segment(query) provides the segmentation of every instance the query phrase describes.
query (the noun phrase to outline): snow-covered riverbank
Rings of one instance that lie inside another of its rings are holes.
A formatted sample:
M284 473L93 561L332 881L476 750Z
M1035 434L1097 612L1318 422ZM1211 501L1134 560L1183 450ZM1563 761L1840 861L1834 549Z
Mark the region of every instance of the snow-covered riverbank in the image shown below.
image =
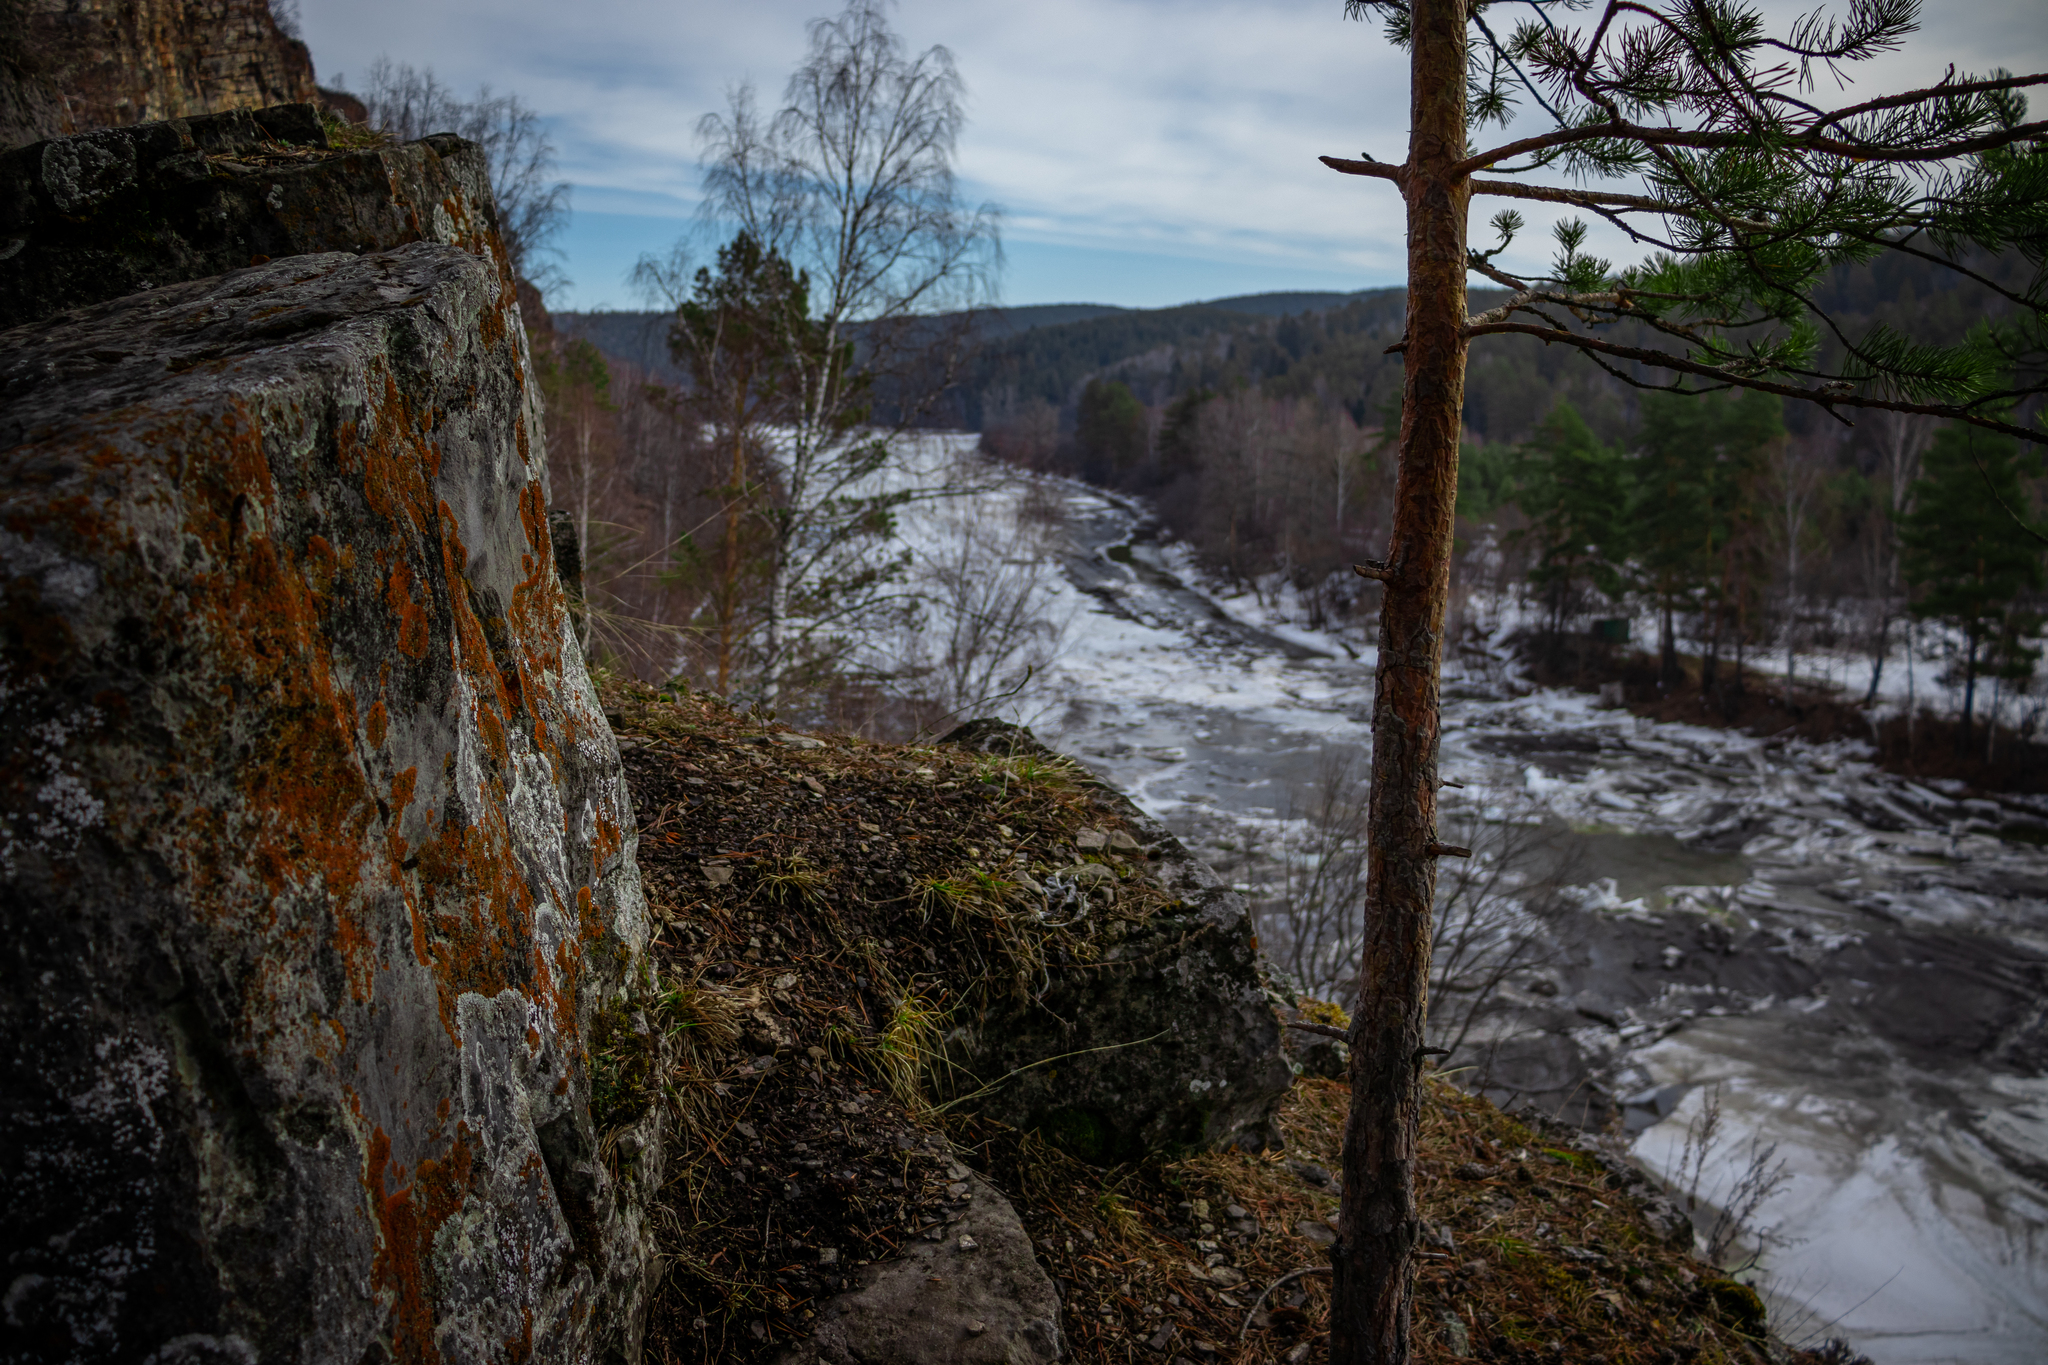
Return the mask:
M1508 979L1472 1046L1491 1046L1496 1082L1552 1108L1620 1109L1646 1166L1670 1174L1687 1125L1710 1094L1719 1097L1726 1135L1699 1184L1709 1201L1737 1176L1755 1138L1775 1144L1791 1178L1755 1219L1782 1239L1763 1248L1764 1283L1787 1335L1842 1333L1881 1363L2035 1361L2048 1330L2048 928L2048 810L2026 802L1961 801L1878 772L1850 745L1784 745L1723 731L1649 723L1580 695L1519 686L1506 659L1475 642L1446 679L1444 771L1463 783L1467 819L1539 822L1547 849L1575 886L1543 962ZM1251 599L1223 603L1191 582L1179 557L1147 536L1141 510L1073 485L1061 485L1067 557L1050 609L1071 619L1061 654L1018 710L1044 737L1104 773L1232 873L1246 843L1278 836L1332 749L1367 747L1372 655L1261 617Z

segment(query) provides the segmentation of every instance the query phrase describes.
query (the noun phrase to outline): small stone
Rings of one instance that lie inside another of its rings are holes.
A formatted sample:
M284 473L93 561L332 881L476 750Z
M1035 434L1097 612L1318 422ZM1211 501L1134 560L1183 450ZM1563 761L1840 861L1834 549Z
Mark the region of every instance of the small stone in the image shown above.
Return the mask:
M964 1252L971 1252L979 1249L979 1243L971 1235L963 1233L958 1240L958 1248Z
M779 991L785 991L790 989L798 983L798 977L792 973L787 973L774 979L772 983L772 988Z
M1224 1213L1227 1218L1233 1220L1244 1220L1248 1215L1247 1210L1237 1204L1233 1203L1225 1206Z
M977 1320L968 1324L966 1330L970 1336L978 1336L983 1334L988 1330L985 1322Z
M1120 852L1135 852L1140 850L1142 846L1129 834L1122 830L1114 830L1108 835L1107 846L1112 850Z
M818 1253L818 1260L817 1264L821 1267L829 1267L837 1265L839 1260L839 1251L835 1248L821 1248Z
M864 1112L864 1105L859 1101L846 1101L839 1103L838 1108L841 1113L849 1115L858 1115Z
M863 821L856 821L857 827L864 832L873 835L879 835L883 832L881 826Z
M815 795L822 797L826 794L823 786L816 778L806 774L801 779L802 784Z
M1298 1235L1320 1247L1328 1247L1334 1245L1337 1240L1337 1233L1327 1225L1317 1220L1304 1219L1297 1222L1294 1228Z
M1176 1325L1169 1323L1161 1327L1145 1344L1148 1350L1159 1353L1163 1353L1177 1330Z
M708 863L701 866L707 880L713 885L721 886L730 884L732 877L732 868L726 864L712 864Z
M1470 1358L1472 1354L1469 1328L1456 1312L1445 1311L1442 1315L1445 1342L1454 1358Z
M1100 829L1088 828L1077 832L1074 841L1076 848L1085 851L1095 851L1104 849L1109 843L1108 835Z

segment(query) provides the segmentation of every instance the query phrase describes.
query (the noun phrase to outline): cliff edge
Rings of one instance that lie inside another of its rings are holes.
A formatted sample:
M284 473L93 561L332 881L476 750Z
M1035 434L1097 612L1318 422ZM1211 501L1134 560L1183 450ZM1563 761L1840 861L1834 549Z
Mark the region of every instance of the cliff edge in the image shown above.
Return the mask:
M314 100L318 97L311 55L303 42L281 31L267 0L8 0L0 9L0 148L109 127Z
M599 1154L583 1031L631 985L647 940L631 810L612 738L587 678L552 561L539 424L516 307L492 263L452 246L421 242L374 255L309 255L148 291L0 336L0 944L0 1173L8 1216L0 1236L8 1360L578 1360L633 1354L649 1269L640 1192L660 1180L657 1133L615 1170Z

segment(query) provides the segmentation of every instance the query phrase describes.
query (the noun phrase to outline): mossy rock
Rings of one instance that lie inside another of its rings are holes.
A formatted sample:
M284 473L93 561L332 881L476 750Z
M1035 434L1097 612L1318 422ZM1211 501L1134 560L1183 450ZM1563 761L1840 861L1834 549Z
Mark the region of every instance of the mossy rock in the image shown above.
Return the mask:
M1143 885L1162 909L1123 924L1097 962L1052 967L1040 989L1025 997L998 995L957 1036L962 1077L1004 1079L975 1100L975 1112L1019 1128L1038 1131L1075 1157L1092 1162L1240 1147L1255 1151L1280 1144L1272 1114L1293 1080L1281 1047L1279 1020L1263 989L1251 917L1243 899L1181 845L1168 830L1109 787L1088 786L1082 798L1099 818L1132 834L1137 849L1119 868L1126 895ZM984 718L961 726L940 743L994 755L1063 761L1022 727Z
M1096 1165L1107 1165L1124 1153L1115 1128L1100 1111L1082 1107L1070 1107L1053 1111L1040 1120L1038 1131L1040 1135L1064 1152L1078 1160Z
M1761 1338L1766 1332L1766 1308L1760 1297L1752 1287L1731 1279L1715 1279L1702 1284L1700 1292L1706 1303L1721 1320L1746 1335Z

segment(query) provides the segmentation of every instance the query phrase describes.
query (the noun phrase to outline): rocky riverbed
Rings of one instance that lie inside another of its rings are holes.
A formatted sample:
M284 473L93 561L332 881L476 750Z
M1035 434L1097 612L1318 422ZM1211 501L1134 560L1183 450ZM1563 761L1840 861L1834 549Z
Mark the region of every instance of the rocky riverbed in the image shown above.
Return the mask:
M1747 1169L1784 1167L1786 1179L1751 1215L1731 1254L1761 1257L1761 1284L1790 1336L1841 1333L1879 1362L2034 1360L2048 1326L2048 848L2048 805L2037 799L1937 790L1877 770L1855 743L1813 745L1645 720L1586 695L1528 686L1498 639L1466 638L1446 672L1444 775L1465 784L1446 806L1481 852L1517 860L1491 887L1533 946L1480 1003L1451 1066L1501 1098L1627 1134L1640 1164L1697 1195L1706 1227ZM1207 591L1142 509L1072 486L1063 505L1072 626L1038 730L1111 779L1253 892L1273 892L1278 874L1246 849L1283 844L1333 754L1367 749L1373 652L1291 624L1269 603ZM1695 1174L1679 1172L1685 1137L1711 1103L1720 1135Z

